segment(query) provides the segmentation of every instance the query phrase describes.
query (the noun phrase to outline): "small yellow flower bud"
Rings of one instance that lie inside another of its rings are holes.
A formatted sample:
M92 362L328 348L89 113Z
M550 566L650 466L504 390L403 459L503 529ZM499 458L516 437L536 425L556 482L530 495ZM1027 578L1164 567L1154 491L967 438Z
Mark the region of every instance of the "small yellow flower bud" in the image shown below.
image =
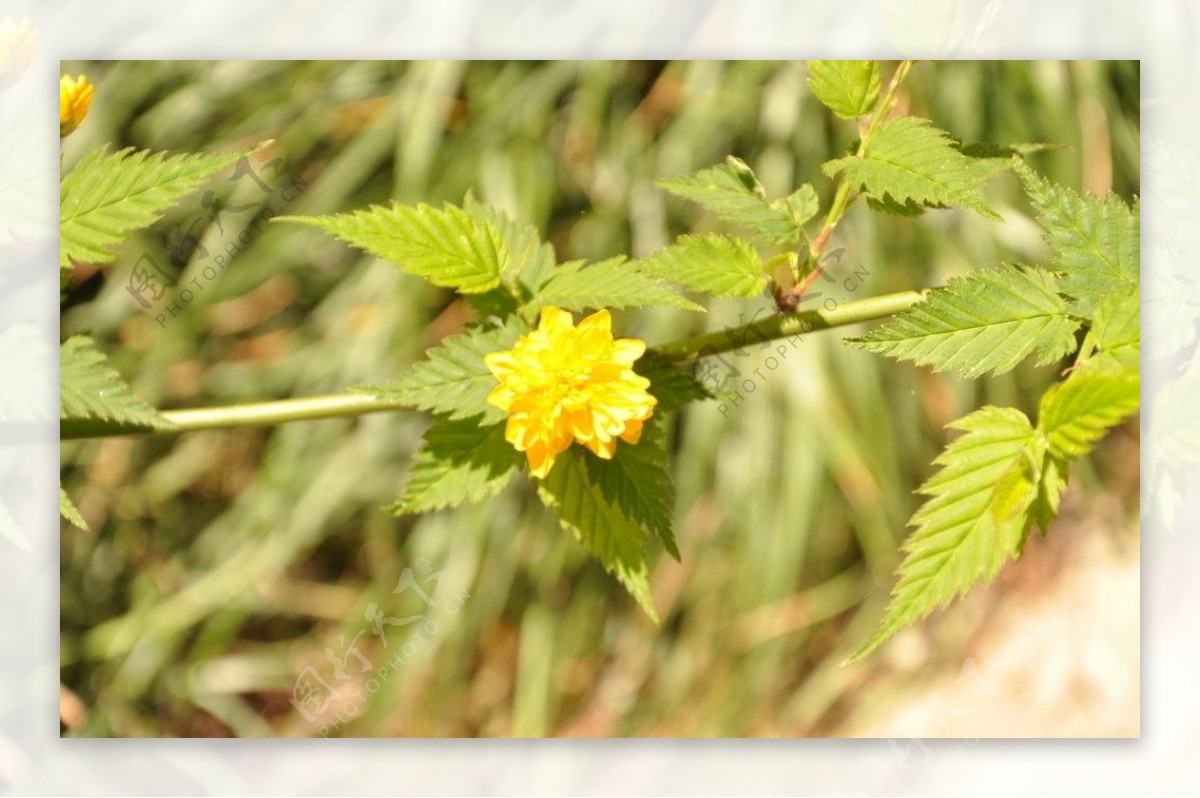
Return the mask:
M63 74L60 80L60 137L65 137L76 129L86 116L95 92L95 88L83 74L76 79Z

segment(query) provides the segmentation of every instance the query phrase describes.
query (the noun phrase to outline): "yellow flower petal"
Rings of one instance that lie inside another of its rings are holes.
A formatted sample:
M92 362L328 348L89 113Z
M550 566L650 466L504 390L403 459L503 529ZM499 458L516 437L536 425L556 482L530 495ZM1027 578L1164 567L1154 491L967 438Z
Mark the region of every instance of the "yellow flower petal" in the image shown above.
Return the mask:
M611 313L605 309L593 314L582 320L577 327L578 333L582 336L589 336L594 335L599 336L601 341L605 338L610 342L612 341L611 320Z
M571 314L567 311L548 306L542 309L539 322L539 331L550 338L551 343L555 343L570 332L575 327Z
M513 392L504 385L499 385L490 392L486 399L487 403L507 412L511 409L514 397Z
M95 87L90 83L85 75L81 75L77 79L64 74L60 79L60 137L64 137L75 130L82 122L86 116L95 92Z
M637 339L617 339L613 345L613 360L624 365L630 365L644 354L646 347L645 342Z
M643 428L643 421L636 421L629 424L621 434L621 439L631 444L636 444L639 442Z
M597 439L586 442L586 446L598 456L603 459L612 459L615 453L616 445L616 440L601 441Z
M548 473L553 464L555 458L554 454L550 454L548 450L544 445L539 443L526 450L527 459L532 473L535 477L544 478Z

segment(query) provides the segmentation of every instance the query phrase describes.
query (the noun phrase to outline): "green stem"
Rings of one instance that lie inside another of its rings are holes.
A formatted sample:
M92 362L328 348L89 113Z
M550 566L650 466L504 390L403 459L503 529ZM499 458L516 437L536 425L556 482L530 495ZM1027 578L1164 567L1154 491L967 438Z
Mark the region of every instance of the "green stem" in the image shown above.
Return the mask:
M240 405L165 411L161 413L175 428L161 431L165 434L188 431L271 425L293 421L354 416L383 411L412 409L411 405L387 401L366 393L340 393Z
M816 278L820 256L828 244L837 226L858 195L851 196L852 185L842 177L821 228L809 249L805 273L791 292L795 296L799 297ZM894 105L897 90L913 65L913 60L904 60L897 68L866 129L863 133L854 156L860 158L865 156L869 142Z
M777 314L737 327L655 347L652 351L673 361L687 361L699 357L719 354L746 346L747 341L786 338L813 331L851 325L866 321L885 318L907 310L924 298L924 291L907 291L838 304L831 310L815 310L786 314Z
M173 426L161 429L145 429L102 425L74 427L60 436L63 440L124 435L170 435L191 431L274 425L294 421L356 416L377 412L413 409L408 405L387 401L365 393L340 393L248 404L163 411L162 415ZM774 315L737 327L655 347L650 350L674 362L683 362L740 348L749 340L767 340L787 338L813 331L834 328L887 317L906 310L923 299L923 291L908 291L838 304L834 309Z

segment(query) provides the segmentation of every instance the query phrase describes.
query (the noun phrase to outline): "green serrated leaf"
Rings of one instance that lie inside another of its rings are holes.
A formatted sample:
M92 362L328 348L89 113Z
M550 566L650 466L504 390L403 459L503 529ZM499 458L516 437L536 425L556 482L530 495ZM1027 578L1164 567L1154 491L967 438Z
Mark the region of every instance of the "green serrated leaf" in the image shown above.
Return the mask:
M497 208L480 203L469 193L464 202L464 210L473 217L492 224L503 239L508 256L501 275L502 287L480 297L495 295L502 298L503 312L494 315L507 315L515 310L520 301L526 301L534 295L551 275L556 264L556 260L553 248L549 243L542 242L537 228L532 224L509 216Z
M88 530L88 526L64 489L60 485L60 513L63 518L74 525L84 530Z
M926 211L925 207L911 200L903 203L898 202L889 196L879 198L868 196L866 200L868 207L877 212L910 218L918 217Z
M674 489L669 475L664 433L661 421L653 420L645 425L642 436L637 444L620 443L614 458L607 460L592 456L584 457L591 481L600 488L606 499L659 538L666 549L677 561L681 559L672 525Z
M952 280L948 286L929 292L925 300L862 338L847 340L852 346L932 367L937 371L953 370L968 378L1007 372L1034 353L1039 365L1051 364L1076 348L1074 333L1080 323L1069 316L1063 298L1057 293L1054 275L1038 270L1007 266Z
M235 153L170 155L127 148L114 153L101 149L85 155L62 180L60 186L60 266L67 267L72 260L100 264L112 262L119 246L132 231L150 226L172 205L217 172L249 154L250 150Z
M997 171L1013 168L1013 156L1027 157L1028 155L1051 150L1065 150L1070 148L1065 145L1052 143L1032 142L1005 144L989 142L974 142L960 146L961 152L971 158L1004 161L1005 163L1002 169L996 164Z
M60 346L60 434L64 437L76 437L93 428L98 430L114 427L130 431L171 428L171 424L156 411L135 396L117 372L108 365L106 358L90 337L81 335L69 338Z
M761 294L767 282L763 264L756 250L742 239L718 234L682 235L675 243L635 263L646 273L667 280L690 290L718 297L752 297Z
M965 166L970 175L971 181L981 185L994 176L1013 168L1013 154L1049 149L1052 145L1021 144L1013 145L974 144L961 147L959 151L970 159ZM867 196L867 204L874 211L911 218L922 215L927 207L911 200L901 203L888 196L881 198Z
M508 483L512 474L523 462L523 457L505 440L504 424L485 426L481 417L457 420L436 419L426 434L424 447L414 456L408 482L400 498L389 509L396 515L419 513L481 500L497 493Z
M322 229L351 245L382 259L398 264L404 271L426 279L436 286L454 289L464 294L481 294L496 288L510 260L503 237L490 221L470 215L461 208L448 204L439 209L423 203L415 205L374 206L356 212L319 217L283 216L275 220L298 222Z
M772 207L790 215L795 223L798 230L819 212L819 201L815 189L811 184L805 183L788 196L775 200L771 203Z
M949 425L967 432L949 445L935 462L943 467L918 490L930 499L909 520L916 530L903 545L905 558L882 622L850 660L855 661L866 656L899 630L970 590L975 584L992 579L1006 560L1019 552L1024 535L1026 514L1037 493L1031 489L1032 474L1026 470L1027 464L1038 460L1045 445L1024 414L1016 409L987 406Z
M1062 458L1077 458L1090 452L1094 444L1112 428L1137 411L1140 403L1140 374L1136 370L1110 368L1099 362L1089 362L1070 373L1066 379L1047 390L1040 401L1039 428L1047 437L1051 452Z
M551 306L566 310L578 311L590 308L610 308L660 306L670 306L703 312L704 308L688 299L668 284L646 271L636 262L626 262L623 255L588 265L578 261L561 264L537 294L521 310L522 315L531 319L544 307Z
M1129 291L1121 291L1102 298L1097 306L1091 332L1091 338L1097 350L1091 357L1107 366L1137 370L1140 366L1140 287Z
M1061 272L1060 290L1073 299L1071 311L1090 319L1103 297L1116 292L1131 291L1138 286L1140 275L1140 235L1138 206L1129 206L1113 193L1104 198L1081 195L1063 186L1050 183L1018 160L1015 167L1033 204L1036 216L1043 229L1055 269Z
M856 119L867 115L875 107L881 86L881 80L878 62L873 60L813 60L808 62L808 83L815 96L836 115L845 119Z
M762 199L766 198L765 188L757 178L752 168L742 159L733 155L727 155L725 162L745 188L756 196Z
M801 237L801 230L789 203L778 205L768 202L756 179L742 161L731 157L726 163L681 176L657 181L656 185L680 197L699 203L726 221L740 226L770 242L787 245L797 243ZM802 196L795 201L803 202Z
M558 457L551 471L539 484L539 495L545 504L556 512L562 526L576 536L626 588L646 614L657 623L658 617L650 594L647 565L645 556L646 540L642 527L616 504L607 498L603 489L592 479L585 458L593 456L579 447L572 447Z
M453 421L481 415L481 424L496 424L505 417L505 412L486 403L486 397L498 383L484 362L485 354L512 348L518 338L530 329L520 318L512 317L503 326L479 325L460 335L451 336L427 353L427 359L416 364L405 374L380 384L355 388L385 400L444 415Z
M972 171L981 182L1013 168L1016 160L1014 156L1024 157L1034 153L1055 149L1065 149L1064 145L1037 143L1000 144L985 142L977 142L959 147L961 153L970 158Z
M468 294L464 296L482 319L490 318L503 319L516 312L519 303L507 288L500 287L480 294Z
M713 394L689 373L684 371L674 362L649 350L637 363L634 371L650 380L651 384L648 390L659 401L654 413L661 414L673 412L692 402L714 398Z
M1008 471L1004 473L996 483L990 511L998 526L1003 526L1022 516L1036 499L1041 478L1041 466L1047 447L1047 443L1043 435L1036 435L1030 448L1022 451Z
M987 218L1000 221L1001 217L983 201L979 188L992 172L961 153L947 133L935 127L927 120L915 117L902 117L881 125L872 138L863 157L850 156L826 162L822 168L830 178L842 174L850 184L861 187L868 197L887 207L902 207L911 204L933 208L962 207L974 210Z
M1045 534L1053 520L1057 517L1060 508L1062 495L1065 491L1068 483L1069 467L1067 461L1053 453L1047 445L1039 471L1040 478L1037 485L1036 493L1030 507L1016 556L1023 554L1025 544L1035 525Z

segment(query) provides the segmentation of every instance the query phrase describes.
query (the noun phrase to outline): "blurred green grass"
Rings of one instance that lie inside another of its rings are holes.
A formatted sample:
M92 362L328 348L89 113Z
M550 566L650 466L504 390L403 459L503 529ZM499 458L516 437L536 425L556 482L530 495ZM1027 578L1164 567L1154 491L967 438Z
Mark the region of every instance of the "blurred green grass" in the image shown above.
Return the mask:
M516 735L765 736L826 733L863 684L888 667L886 652L859 667L837 667L879 617L917 487L945 440L944 423L988 401L1030 409L1053 370L1027 368L972 384L850 350L832 333L804 337L772 371L759 351L729 361L755 379L741 402L705 402L681 413L671 428L680 564L656 551L652 582L663 625L656 628L541 507L523 478L487 505L396 520L380 509L396 497L427 421L417 414L392 414L156 439L118 439L63 444L62 479L94 531L62 527L61 681L83 704L66 733L92 736L315 735L334 713L308 721L288 701L306 665L337 686L324 650L340 651L365 628L360 649L377 670L403 646L408 628L390 631L386 650L363 619L369 603L398 619L424 609L413 592L392 593L405 567L443 571L431 633L335 733L352 736ZM819 165L854 144L854 124L831 119L806 90L804 62L179 62L64 62L63 72L87 72L99 88L89 119L65 146L65 165L102 144L182 151L225 149L275 139L271 154L282 159L269 196L244 181L215 181L211 188L228 206L281 207L284 186L304 184L287 213L327 214L388 201L460 201L466 191L539 225L562 259L645 254L689 230L718 228L716 220L654 188L653 180L741 156L775 196L811 180L826 204L832 190ZM225 212L218 230L199 193L128 245L113 267L77 273L64 304L62 334L90 329L143 398L162 407L190 407L336 391L399 372L470 318L462 301L307 229L280 223L251 227L252 212ZM1069 147L1032 156L1034 167L1069 186L1132 196L1139 186L1138 65L1134 62L921 62L906 83L902 101L964 141L1051 142ZM1006 174L987 187L987 198L1008 220L999 226L963 211L932 212L913 222L853 210L837 235L845 254L828 295L838 301L943 282L953 275L1002 262L1041 262L1045 253L1015 178ZM145 252L167 263L163 237L195 223L210 254L249 231L253 242L210 282L195 252L180 279L205 285L177 316L158 324L124 290L133 262ZM768 302L718 301L705 316L666 309L618 316L622 333L661 342L747 320ZM1102 463L1080 475L1075 491L1115 489ZM369 676L354 664L346 684L362 689ZM470 594L452 615L440 597Z

